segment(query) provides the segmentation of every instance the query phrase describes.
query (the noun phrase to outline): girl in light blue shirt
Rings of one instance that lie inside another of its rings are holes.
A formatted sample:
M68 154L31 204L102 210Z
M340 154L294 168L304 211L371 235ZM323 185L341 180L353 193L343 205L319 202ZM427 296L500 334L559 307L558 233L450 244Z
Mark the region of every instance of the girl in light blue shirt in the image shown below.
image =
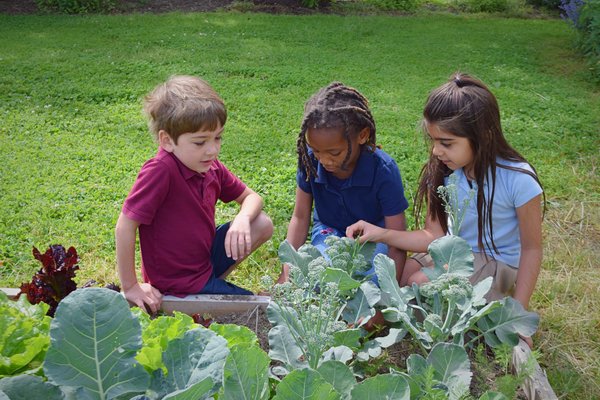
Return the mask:
M473 283L493 275L494 281L488 300L511 295L527 308L539 274L542 257L542 202L543 190L534 168L506 141L501 128L499 108L495 97L481 81L462 73L455 73L448 82L431 92L424 109L423 128L430 141L430 159L422 169L415 209L417 220L425 203L427 211L423 229L407 232L385 229L360 221L347 228L346 235L352 237L361 234L361 241L373 241L385 243L389 246L416 253L425 253L429 244L434 240L451 232L465 239L471 246L475 255ZM437 187L446 186L452 173L458 189L459 205L470 192L474 193L458 232L452 232ZM400 284L424 283L428 280L420 268L427 265L423 257L417 256L407 260Z

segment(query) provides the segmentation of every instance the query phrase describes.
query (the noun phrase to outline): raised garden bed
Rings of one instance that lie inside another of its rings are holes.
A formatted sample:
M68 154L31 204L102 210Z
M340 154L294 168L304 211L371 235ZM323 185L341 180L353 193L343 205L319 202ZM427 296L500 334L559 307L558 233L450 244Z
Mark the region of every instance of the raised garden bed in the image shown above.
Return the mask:
M156 399L168 398L180 390L178 381L188 382L184 392L203 392L207 396L250 390L239 384L241 378L260 384L261 400L266 400L276 392L276 398L287 398L297 390L326 391L332 398L361 399L376 391L378 397L409 399L425 394L441 398L457 399L469 395L482 399L507 399L491 390L501 381L509 384L510 397L521 399L556 399L543 372L519 336L531 336L537 328L539 317L511 298L488 302L485 298L492 284L492 277L473 285L467 280L472 272L472 254L468 245L458 237L448 236L431 243L429 252L437 265L426 272L431 282L418 286L399 288L396 278L394 261L380 254L372 262L380 285L356 271L366 267L370 249L351 239L332 238L327 240L327 254L333 262L327 262L316 248L306 245L297 250L284 241L279 248L280 260L290 266L290 282L280 285L264 282L274 296L193 295L182 298L167 296L163 297L162 312L155 319L138 309L133 309L113 285L111 290L91 287L78 290L72 280L78 267L76 249L53 246L43 254L34 249L33 255L44 264L30 283L22 286L29 301L40 304L29 306L23 297L15 304L4 299L3 306L12 320L6 326L26 324L31 337L42 340L36 358L14 366L8 374L16 377L0 380L0 393L29 385L45 386L42 378L19 378L19 373L35 370L35 363L43 361L43 370L49 385L59 392L75 387L95 393L104 383L103 354L111 354L112 362L137 379L137 387L127 387L125 376L106 376L125 392L148 393L156 387L162 388ZM517 379L511 376L507 360L495 371L484 366L500 359L510 360L511 350ZM378 312L385 320L385 330L373 332L369 322ZM11 299L18 295L20 289L1 289ZM90 362L74 362L82 350ZM74 382L66 378L80 373L83 379ZM14 334L8 342L19 343L21 336ZM210 329L200 329L194 321L207 325ZM95 376L99 379L90 383L84 376ZM247 377L248 370L256 371L257 376ZM280 381L270 382L269 377L277 376ZM210 374L209 381L198 378ZM524 389L514 394L518 384Z

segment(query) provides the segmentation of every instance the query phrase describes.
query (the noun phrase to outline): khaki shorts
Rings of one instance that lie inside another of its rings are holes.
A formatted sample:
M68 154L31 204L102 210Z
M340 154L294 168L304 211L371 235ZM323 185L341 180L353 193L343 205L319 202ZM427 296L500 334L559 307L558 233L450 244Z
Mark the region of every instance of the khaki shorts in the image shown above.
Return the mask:
M518 269L512 267L500 261L495 260L484 253L474 253L474 264L473 262L474 271L470 278L471 283L475 284L483 280L488 277L493 277L492 287L485 297L489 301L498 300L505 297L513 295L517 277ZM433 267L434 264L432 258L426 253L418 253L411 257L423 267Z

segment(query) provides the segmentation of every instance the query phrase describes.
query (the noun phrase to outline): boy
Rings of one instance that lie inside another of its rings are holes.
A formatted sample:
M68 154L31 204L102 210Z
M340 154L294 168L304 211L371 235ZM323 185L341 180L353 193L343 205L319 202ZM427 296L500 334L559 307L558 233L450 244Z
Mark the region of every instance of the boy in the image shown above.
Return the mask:
M144 164L124 204L116 226L116 250L119 275L125 297L134 304L153 313L160 309L162 294L181 295L208 293L233 294L253 294L248 291L225 281L225 277L248 255L271 237L273 230L272 221L262 211L263 199L229 171L218 159L223 131L227 115L223 102L216 92L203 80L189 76L175 76L158 86L145 98L144 110L149 118L149 126L159 145L158 154ZM224 202L236 201L240 206L240 211L232 222L215 227L215 206L218 199ZM143 284L137 281L135 270L135 242L138 229L141 251Z

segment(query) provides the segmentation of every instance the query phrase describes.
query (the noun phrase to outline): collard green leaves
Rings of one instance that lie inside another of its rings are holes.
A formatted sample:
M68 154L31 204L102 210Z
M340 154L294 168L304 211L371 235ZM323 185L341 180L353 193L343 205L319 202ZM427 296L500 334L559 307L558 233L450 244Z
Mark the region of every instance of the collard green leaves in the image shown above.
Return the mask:
M89 399L111 399L127 393L143 392L149 384L149 377L141 365L134 358L142 343L139 322L131 313L126 300L119 294L108 289L90 288L73 292L60 303L51 326L51 344L44 363L44 372L51 382L57 385L71 386L79 388L79 397Z

